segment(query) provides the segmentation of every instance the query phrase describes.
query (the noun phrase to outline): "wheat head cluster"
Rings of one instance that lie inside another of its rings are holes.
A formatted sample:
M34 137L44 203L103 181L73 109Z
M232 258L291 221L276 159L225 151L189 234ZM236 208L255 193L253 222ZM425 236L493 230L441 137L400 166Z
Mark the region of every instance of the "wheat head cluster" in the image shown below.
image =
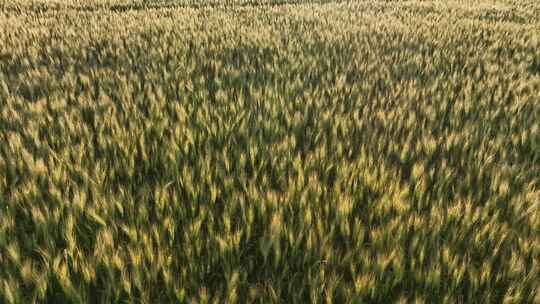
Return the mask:
M445 1L368 1L204 0L148 1L122 0L17 0L0 2L0 303L540 303L540 4L533 0Z

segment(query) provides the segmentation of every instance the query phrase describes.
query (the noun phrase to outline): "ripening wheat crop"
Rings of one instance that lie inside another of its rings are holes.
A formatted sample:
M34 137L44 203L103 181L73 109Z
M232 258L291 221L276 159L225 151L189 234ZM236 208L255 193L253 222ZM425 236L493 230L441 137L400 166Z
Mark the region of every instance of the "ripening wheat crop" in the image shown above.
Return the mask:
M139 1L129 0L10 0L0 2L0 303L540 303L540 4L534 0L444 1L368 1L204 0Z

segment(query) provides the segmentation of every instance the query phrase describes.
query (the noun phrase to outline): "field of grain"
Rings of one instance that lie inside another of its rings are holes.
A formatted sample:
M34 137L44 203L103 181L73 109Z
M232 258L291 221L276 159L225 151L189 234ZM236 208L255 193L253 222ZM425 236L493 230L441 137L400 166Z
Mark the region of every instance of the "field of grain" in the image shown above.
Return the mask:
M0 2L0 303L540 303L540 2L529 0L453 1L317 1L269 0L257 1L5 0Z

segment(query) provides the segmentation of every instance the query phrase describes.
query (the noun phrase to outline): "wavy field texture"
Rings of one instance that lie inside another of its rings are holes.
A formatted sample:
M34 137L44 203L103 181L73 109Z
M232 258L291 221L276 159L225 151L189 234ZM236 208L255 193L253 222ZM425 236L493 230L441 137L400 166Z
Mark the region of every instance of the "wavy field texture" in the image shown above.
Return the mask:
M312 3L236 1L228 2L17 1L0 3L0 303L529 303L540 303L540 5L535 1L316 2Z

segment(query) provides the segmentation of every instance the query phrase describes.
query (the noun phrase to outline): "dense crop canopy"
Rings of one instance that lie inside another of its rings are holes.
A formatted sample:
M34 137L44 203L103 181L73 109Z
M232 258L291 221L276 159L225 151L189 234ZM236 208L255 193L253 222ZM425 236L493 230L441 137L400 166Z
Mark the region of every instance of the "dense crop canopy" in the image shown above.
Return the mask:
M531 0L366 2L227 1L79 1L16 0L0 2L0 303L246 303L395 303L540 303L540 5Z

